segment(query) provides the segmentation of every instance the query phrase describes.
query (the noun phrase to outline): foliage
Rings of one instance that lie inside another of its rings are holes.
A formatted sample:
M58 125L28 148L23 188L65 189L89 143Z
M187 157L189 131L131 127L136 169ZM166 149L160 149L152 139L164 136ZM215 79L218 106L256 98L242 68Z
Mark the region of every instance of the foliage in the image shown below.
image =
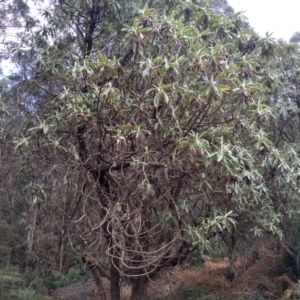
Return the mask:
M83 208L81 229L87 221L94 228L101 227L105 237L117 235L107 253L119 259L119 264L130 267L131 271L122 275L129 276L154 272L150 266L155 262L164 261L169 255L179 238L188 243L183 224L192 224L200 221L200 230L208 232L217 228L230 230L235 224L233 211L227 213L224 201L231 201L232 209L251 213L264 194L264 201L260 206L261 217L253 216L260 225L278 233L280 218L273 210L271 196L263 178L261 163L274 164L268 157L257 157L261 152L272 151L272 144L262 126L272 115L272 111L264 102L261 75L265 70L256 71L258 54L265 58L273 54L272 41L268 36L259 43L257 51L245 56L238 52L239 37L235 34L237 23L242 22L237 15L227 19L222 15L215 15L208 9L192 7L188 17L180 15L181 4L166 16L147 6L137 12L132 24L123 28L124 48L132 52L130 60L124 66L121 58L109 57L99 51L65 70L69 88L58 95L55 102L49 102L51 114L42 115L36 126L30 129L30 144L37 140L48 154L49 159L60 165L63 161L69 162L64 166L67 185L78 186L78 191L85 190L86 186L95 185L85 196L90 205ZM197 205L221 192L224 197L206 208L209 215L214 214L214 219L204 220ZM92 232L80 235L88 246L94 238ZM133 241L123 242L129 232ZM152 244L143 236L151 233ZM21 141L16 144L17 148L27 146ZM91 211L98 211L100 218L95 217ZM204 18L205 14L210 14L210 23ZM163 235L169 236L167 240L159 241ZM137 258L140 262L138 266L133 263ZM101 206L95 199L101 197ZM123 255L110 253L115 250ZM155 257L146 253L158 253ZM140 222L145 217L148 223ZM81 230L76 226L71 231ZM203 22L195 27L199 19ZM159 35L155 32L162 27ZM141 248L136 249L136 242ZM82 178L86 178L81 186Z
M228 245L220 238L219 239L221 240L215 241L211 239L210 242L210 246L209 250L204 251L205 256L206 255L208 255L214 259L223 258L228 257L229 253Z
M224 13L228 14L230 13L234 13L234 12L233 8L229 5L227 0L213 0L211 3L212 7L216 13L221 13L225 14Z
M250 230L259 235L265 228L282 237L280 223L287 208L275 206L279 191L273 187L275 183L295 185L296 179L293 170L299 170L298 157L291 152L282 153L269 137L269 123L274 115L266 100L269 74L269 59L275 55L277 45L270 35L260 39L243 26L244 19L240 14L228 15L216 14L204 4L184 3L180 1L169 5L165 13L161 13L159 3L132 8L131 3L123 3L124 10L130 8L132 13L122 17L128 19L123 28L113 22L116 11L114 6L96 2L88 9L104 19L95 26L90 23L88 36L83 44L78 44L82 57L72 56L71 62L66 57L55 59L54 55L63 49L58 45L48 46L45 55L37 57L37 63L51 69L51 75L65 86L63 90L44 103L33 126L21 137L15 141L16 149L32 153L39 164L47 157L49 167L44 163L42 169L45 179L33 185L36 201L42 204L39 214L45 216L40 229L49 233L45 241L39 236L38 245L51 242L60 254L60 264L64 264L67 238L75 251L82 254L87 252L94 256L98 241L105 241L104 251L109 256L102 262L118 271L119 276L125 277L137 286L141 284L134 277L152 276L165 264L173 260L175 264L189 253L192 238L202 247L207 235L217 230L228 231L232 236L237 225L236 218L244 215L249 221ZM65 10L60 10L51 16L53 36L65 31L66 22L58 26ZM115 35L105 51L101 45L110 35L106 28L108 20ZM48 212L50 207L60 207L64 213L60 219ZM276 167L276 178L269 181L269 171ZM54 225L60 229L61 235L52 235ZM83 28L73 25L72 29L84 32ZM103 31L100 41L96 39L98 32ZM82 1L79 9L87 9ZM71 38L73 50L75 41ZM108 14L102 15L105 8Z
M12 270L2 270L0 276L1 274L1 285L5 287L7 286L16 284L17 285L21 285L25 282L24 281L19 272Z
M62 275L61 273L55 270L52 270L52 274L44 279L43 281L46 287L51 289L55 289L69 285L76 282L88 279L92 275L88 273L83 271L82 269L74 267L70 267L67 273Z
M299 43L300 41L300 34L298 31L294 33L290 39L290 43Z
M41 295L37 294L37 292L31 289L17 289L11 294L9 299L16 300L41 300L45 298Z
M53 2L44 12L46 25L31 33L26 41L26 49L14 46L11 52L19 71L1 90L1 122L9 133L2 132L1 157L1 196L5 197L4 209L10 221L1 223L1 227L8 226L10 232L16 232L20 221L27 225L20 232L26 240L23 267L38 265L42 275L52 274L46 284L56 287L77 281L82 275L77 268L68 268L74 257L82 256L85 264L90 266L96 279L100 272L117 283L123 278L133 286L133 299L142 299L146 284L164 265L176 265L184 260L194 248L209 249L208 237L216 233L228 236L228 242L224 239L231 261L241 224L245 234L263 235L266 230L277 236L284 245L288 244L282 223L298 216L299 138L299 118L298 83L299 49L297 44L277 43L269 33L260 39L246 23L242 13L232 13L226 1L106 1L67 0ZM19 235L3 251L9 264L13 257L8 249L19 244ZM118 284L111 290L118 292Z
M4 270L0 270L0 295L1 299L6 300L12 299L17 300L40 300L44 298L34 290L29 288L24 288L26 281L23 275L19 272L15 270L17 268L12 268Z
M185 299L194 300L204 298L207 294L203 288L204 287L199 286L195 286L183 285L179 292L180 294L180 299Z
M299 190L298 186L299 170L299 161L298 157L299 149L299 110L300 106L299 99L299 45L295 43L290 44L280 41L276 53L276 60L270 64L275 65L275 70L270 78L268 96L270 104L273 106L275 117L272 121L272 136L275 144L283 149L282 153L278 162L278 168L274 169L270 169L270 173L269 177L271 189L279 190L274 199L276 203L279 211L283 205L285 211L282 215L282 226L285 238L283 243L285 249L295 261L295 269L299 270L297 259L298 255L297 236L299 213L298 207L299 203ZM278 171L286 168L286 178L279 176Z

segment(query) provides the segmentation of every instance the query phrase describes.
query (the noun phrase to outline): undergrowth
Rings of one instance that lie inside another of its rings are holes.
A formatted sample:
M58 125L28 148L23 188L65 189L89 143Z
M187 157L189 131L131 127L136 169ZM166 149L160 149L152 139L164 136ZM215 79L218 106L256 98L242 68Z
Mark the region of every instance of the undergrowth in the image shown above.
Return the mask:
M44 278L44 283L47 288L52 289L54 290L58 288L67 286L76 282L85 280L91 277L91 276L90 272L88 272L79 267L72 267L68 269L67 273L63 275L59 272L55 270L53 270L50 276Z

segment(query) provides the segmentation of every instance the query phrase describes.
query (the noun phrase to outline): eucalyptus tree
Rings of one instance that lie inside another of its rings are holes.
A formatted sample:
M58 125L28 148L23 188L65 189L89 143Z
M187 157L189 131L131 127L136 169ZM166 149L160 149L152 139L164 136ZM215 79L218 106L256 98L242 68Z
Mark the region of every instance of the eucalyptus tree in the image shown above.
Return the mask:
M31 166L28 162L28 153L15 153L14 137L24 134L26 125L30 119L30 115L25 108L26 101L22 96L25 87L22 81L22 76L16 75L12 75L8 78L2 77L0 83L0 105L1 109L0 118L0 164L1 168L0 173L0 195L1 199L0 208L0 220L1 244L0 251L1 255L0 266L1 271L9 273L17 268L23 273L33 260L32 246L34 227L34 217L36 213L36 208L32 206L32 200L26 191L25 187L33 179ZM19 278L20 274L16 278L12 277L11 278L1 277L0 298L4 297L12 289L11 285L7 290L6 280L16 280L23 286L24 282Z
M1 156L1 189L5 190L9 187L3 185L3 181L8 178L11 169L8 161L16 159L12 157L11 148L12 141L14 134L20 129L15 122L20 115L20 104L16 101L16 91L13 87L18 80L19 82L19 77L15 76L10 78L5 78L1 71L0 94L0 118L1 128L0 132L1 136L1 144L0 148ZM9 57L6 51L9 46L15 45L23 39L26 32L28 30L35 24L34 20L30 17L28 5L23 1L10 1L0 2L0 30L1 34L0 45L0 62Z
M20 0L8 0L0 2L0 30L1 34L0 41L0 62L10 57L7 52L12 46L16 47L18 46L20 47L26 45L27 40L31 34L32 28L38 25L39 22L40 21L33 17L31 13L30 8L26 1Z
M7 258L5 265L8 266L10 262L17 263L11 254L20 245L19 249L25 249L20 246L24 243L24 237L25 233L24 226L20 226L20 220L25 213L26 215L29 204L23 192L24 187L30 179L28 175L29 171L24 165L19 156L13 150L15 146L13 142L14 136L19 136L23 131L28 121L28 106L25 105L31 101L23 98L24 91L28 86L25 82L30 71L28 67L31 64L25 63L20 52L17 61L23 63L23 68L17 68L14 63L17 60L10 61L11 67L17 74L11 74L8 78L1 73L0 105L1 109L0 116L0 154L1 152L0 163L1 167L0 176L1 210L1 224L7 233L6 236L11 239L8 243L12 249L2 256ZM40 22L32 17L32 13L27 2L22 0L9 0L0 2L0 30L1 34L0 43L0 63L9 58L16 48L20 47L23 49L27 48L26 44L31 35L31 30ZM25 260L19 263L24 266ZM23 252L20 257L25 257ZM18 63L18 67L22 66Z
M245 27L243 16L239 14L226 15L214 13L209 4L193 1L101 1L67 0L54 3L54 9L45 13L50 24L32 38L33 45L37 45L35 58L38 74L31 80L44 91L50 79L52 83L51 96L37 104L35 125L15 141L18 150L30 153L34 168L42 167L39 186L34 188L39 209L39 216L36 247L47 244L53 256L58 255L60 265L64 264L70 248L91 266L100 294L105 297L99 278L100 273L112 280L111 299L120 299L120 278L133 286L131 299L144 299L148 279L155 276L163 266L179 264L190 252L193 246L206 243L206 235L217 228L229 231L234 242L237 220L243 220L256 235L267 229L281 236L280 224L284 208L278 209L276 199L277 189L271 189L269 176L271 168L278 168L277 176L283 181L288 174L295 183L287 162L280 162L282 154L269 137L269 122L273 116L272 109L265 103L270 81L269 57L274 54L274 44L271 36L261 39ZM47 231L48 240L41 236ZM295 153L293 161L299 161Z
M0 191L1 199L0 214L1 232L5 232L2 245L6 250L6 254L2 253L2 258L6 257L5 265L8 267L11 263L14 264L18 263L23 271L26 264L25 253L24 241L26 240L26 233L24 226L19 224L26 219L25 215L30 215L29 208L30 199L26 199L24 188L31 179L30 173L31 171L29 165L26 169L26 162L23 158L23 154L15 153L14 137L19 136L24 133L24 129L30 118L26 111L20 91L24 88L23 84L19 82L21 76L13 75L8 78L2 78L1 82L0 101L1 105L0 124L0 151L1 155L0 160L1 167L0 176Z

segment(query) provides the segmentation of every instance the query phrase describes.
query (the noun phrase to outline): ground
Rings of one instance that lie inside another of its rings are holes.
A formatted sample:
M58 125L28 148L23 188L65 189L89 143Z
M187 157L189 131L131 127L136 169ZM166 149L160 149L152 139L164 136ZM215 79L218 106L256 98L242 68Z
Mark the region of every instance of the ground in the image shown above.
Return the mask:
M271 299L300 299L295 297L296 293L295 283L285 274L273 274L269 271L280 258L280 253L266 249L260 249L259 257L252 261L251 265L246 265L245 260L240 257L236 261L236 275L234 279L228 277L228 259L213 259L204 255L204 263L200 266L192 266L187 264L173 268L165 268L154 280L149 283L148 290L148 300L168 299L171 300L222 299L238 299L242 300ZM58 297L65 297L69 300L98 300L94 282L91 279L85 282L79 282L66 287L54 291L51 295L52 299L58 299ZM128 300L130 296L130 287L124 285L122 288L122 300ZM109 299L110 285L108 280L103 277L103 283Z

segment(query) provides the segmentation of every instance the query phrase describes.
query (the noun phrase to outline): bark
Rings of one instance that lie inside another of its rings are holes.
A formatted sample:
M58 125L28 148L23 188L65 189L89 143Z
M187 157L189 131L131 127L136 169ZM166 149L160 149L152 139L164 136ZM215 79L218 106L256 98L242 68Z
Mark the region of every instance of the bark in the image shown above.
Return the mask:
M138 277L135 281L135 285L133 286L131 295L130 300L141 300L146 299L147 291L148 278L145 276L140 276L142 277Z
M107 299L104 287L103 287L100 275L98 271L98 270L97 266L92 266L91 269L93 277L94 278L98 293L99 297L99 300L107 300Z
M61 235L59 245L59 272L62 274L64 274L66 270L66 258L67 260L66 250L68 241L66 233L66 229L62 228L61 231ZM63 222L64 222L65 222L65 218L63 218Z
M111 300L119 300L121 299L120 294L121 296L120 289L120 276L119 272L115 266L116 265L118 264L118 259L113 257L112 259L110 277L111 281Z
M27 252L26 255L27 266L31 266L33 262L33 255L32 257L33 251L33 243L35 230L37 218L38 208L33 199L30 199L29 202L29 206L28 213L29 217L28 222L30 226L29 226L27 231L26 252Z

